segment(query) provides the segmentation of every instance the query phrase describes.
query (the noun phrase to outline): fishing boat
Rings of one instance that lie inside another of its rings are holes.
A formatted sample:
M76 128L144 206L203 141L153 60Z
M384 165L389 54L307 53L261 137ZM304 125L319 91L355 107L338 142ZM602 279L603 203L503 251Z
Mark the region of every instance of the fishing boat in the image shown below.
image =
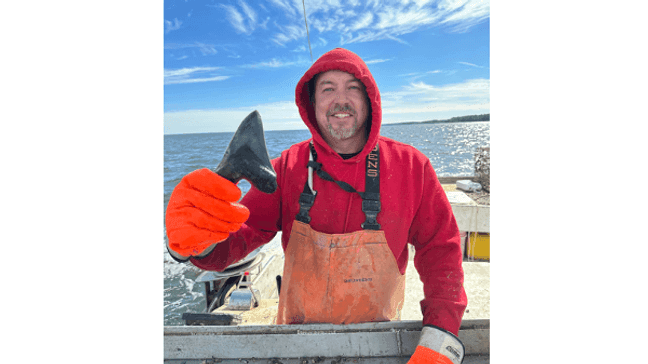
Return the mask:
M254 251L222 272L203 272L195 281L204 285L205 307L203 312L183 313L184 326L164 326L164 361L171 363L324 363L406 363L415 350L422 326L419 301L423 299L423 287L413 263L412 250L406 273L406 294L400 321L339 325L327 324L275 325L284 260L280 232L269 244ZM468 305L458 334L465 347L464 363L475 364L490 363L490 270L488 261L470 256L466 250L463 264ZM440 181L449 198L460 230L464 232L489 234L489 205L483 205L472 200L464 193L454 188L456 182L467 177L440 177ZM464 249L470 250L471 238L466 236Z

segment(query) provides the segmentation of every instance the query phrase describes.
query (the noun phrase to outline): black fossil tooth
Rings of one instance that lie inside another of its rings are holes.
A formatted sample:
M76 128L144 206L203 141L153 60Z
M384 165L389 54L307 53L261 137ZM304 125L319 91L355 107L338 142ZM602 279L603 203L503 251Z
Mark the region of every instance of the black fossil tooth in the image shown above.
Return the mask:
M262 192L270 194L274 192L277 188L276 173L273 168L269 157L265 141L263 127L260 114L256 110L251 113L241 122L226 151L222 160L215 170L217 174L235 183L237 183L242 178L247 180L255 187Z

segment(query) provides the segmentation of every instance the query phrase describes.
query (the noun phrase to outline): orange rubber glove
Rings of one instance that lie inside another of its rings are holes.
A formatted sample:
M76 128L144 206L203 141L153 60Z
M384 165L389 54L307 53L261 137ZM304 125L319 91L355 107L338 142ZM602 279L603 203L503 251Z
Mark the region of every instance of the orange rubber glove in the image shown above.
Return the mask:
M211 171L204 168L192 172L183 177L172 193L166 211L166 231L168 239L169 248L182 257L198 256L211 246L228 238L230 232L238 231L243 223L248 219L250 212L246 207L236 202L241 198L241 191L235 184Z
M460 364L463 360L465 348L459 339L454 335L444 330L429 326L425 326L422 330L418 345L407 364Z

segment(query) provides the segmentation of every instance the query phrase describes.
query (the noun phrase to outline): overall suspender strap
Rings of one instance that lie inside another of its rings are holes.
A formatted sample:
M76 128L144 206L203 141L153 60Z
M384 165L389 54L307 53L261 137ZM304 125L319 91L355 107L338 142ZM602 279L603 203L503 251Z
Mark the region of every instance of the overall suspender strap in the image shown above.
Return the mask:
M361 195L363 199L362 204L362 210L366 216L366 221L361 225L364 230L379 230L381 226L377 221L377 214L381 211L380 196L379 188L380 184L379 153L378 143L376 147L368 154L366 162L365 193Z
M295 219L304 223L309 224L311 219L309 212L313 205L315 197L317 193L316 191L312 190L312 173L313 169L309 164L308 171L307 181L305 184L304 189L300 196L299 200L300 210ZM312 143L310 145L313 153L309 153L309 163L311 163L316 156Z
M381 225L377 223L377 215L381 210L379 187L379 150L378 145L368 154L366 161L366 174L365 179L366 185L365 192L358 192L352 186L345 182L335 180L326 172L322 168L322 164L316 162L317 158L317 154L311 141L310 147L312 159L308 161L309 173L309 177L314 169L320 178L335 183L344 190L351 193L358 193L362 199L362 210L366 216L366 221L361 225L364 230L379 230ZM310 208L313 206L316 193L311 188L307 182L299 199L300 211L296 217L297 220L305 223L309 223L311 219L309 215Z

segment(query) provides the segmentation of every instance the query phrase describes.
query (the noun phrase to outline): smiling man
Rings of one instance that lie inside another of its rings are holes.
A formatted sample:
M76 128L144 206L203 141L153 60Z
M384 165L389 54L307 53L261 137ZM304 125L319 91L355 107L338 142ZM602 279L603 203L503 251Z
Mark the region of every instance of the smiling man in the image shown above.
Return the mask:
M414 363L461 363L464 353L463 346L456 336L467 304L463 283L462 257L459 232L451 207L428 158L415 148L380 135L382 116L380 92L366 64L355 53L339 48L323 54L306 72L296 86L296 102L302 119L312 134L312 138L293 145L271 162L277 174L278 190L268 196L252 186L239 204L240 191L237 186L207 169L197 170L185 176L172 193L166 213L166 228L171 256L180 261L190 261L201 269L222 271L271 239L281 230L285 261L276 324L334 323L345 324L399 320L404 300L405 271L408 264L408 244L415 246L414 264L423 283L424 297L420 304L423 315L423 326L418 347L410 360Z
M313 103L316 119L325 141L338 153L354 153L360 151L367 141L366 127L366 120L368 116L368 102L364 85L352 74L337 70L332 70L322 73L313 79L315 85L313 95Z

